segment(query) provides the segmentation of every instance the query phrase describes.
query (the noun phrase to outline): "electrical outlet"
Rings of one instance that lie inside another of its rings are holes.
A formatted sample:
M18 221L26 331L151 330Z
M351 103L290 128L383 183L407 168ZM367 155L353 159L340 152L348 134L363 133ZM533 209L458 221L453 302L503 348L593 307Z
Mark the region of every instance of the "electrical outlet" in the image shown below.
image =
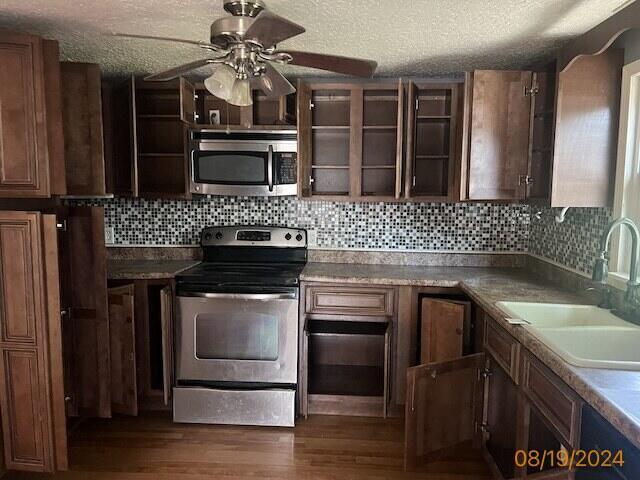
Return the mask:
M105 230L105 243L108 244L114 244L115 242L115 236L114 227L106 227Z
M317 234L316 230L310 228L307 232L307 237L308 247L313 247L317 246Z

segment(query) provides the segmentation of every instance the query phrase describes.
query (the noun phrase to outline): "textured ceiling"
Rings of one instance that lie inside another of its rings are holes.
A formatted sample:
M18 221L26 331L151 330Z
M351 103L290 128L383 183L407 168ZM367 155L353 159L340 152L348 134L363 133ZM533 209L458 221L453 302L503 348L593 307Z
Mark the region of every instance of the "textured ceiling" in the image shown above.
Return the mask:
M563 42L586 31L611 15L626 0L296 0L266 0L270 10L304 26L307 32L280 45L297 49L375 59L379 63L378 76L404 75L421 76L453 73L475 68L517 68L548 55ZM150 73L201 58L206 54L196 47L141 40L129 40L107 36L111 32L146 34L208 40L209 27L213 20L225 14L220 0L0 0L0 28L41 34L60 41L64 60L98 62L106 74ZM287 68L286 73L297 75L317 75L318 71Z

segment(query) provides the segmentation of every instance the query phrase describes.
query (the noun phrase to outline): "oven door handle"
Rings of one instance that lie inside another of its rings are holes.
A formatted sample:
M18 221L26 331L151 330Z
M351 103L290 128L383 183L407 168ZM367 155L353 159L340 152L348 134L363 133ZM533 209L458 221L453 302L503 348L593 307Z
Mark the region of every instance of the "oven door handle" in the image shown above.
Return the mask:
M267 168L268 172L267 171L268 178L269 192L272 192L274 187L274 177L273 154L273 146L269 144L268 151L268 164Z
M230 299L257 300L280 300L297 299L297 293L293 292L273 293L222 293L200 292L184 292L179 295L179 297L190 297Z

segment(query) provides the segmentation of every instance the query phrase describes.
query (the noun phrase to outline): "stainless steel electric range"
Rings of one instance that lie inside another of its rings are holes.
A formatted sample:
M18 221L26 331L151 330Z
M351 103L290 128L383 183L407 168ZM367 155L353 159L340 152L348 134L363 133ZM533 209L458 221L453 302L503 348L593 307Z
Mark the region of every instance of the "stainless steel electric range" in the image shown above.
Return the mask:
M285 426L294 426L298 346L299 276L307 260L307 239L305 230L284 227L208 227L202 233L203 262L177 275L176 382L173 393L173 415L176 422Z

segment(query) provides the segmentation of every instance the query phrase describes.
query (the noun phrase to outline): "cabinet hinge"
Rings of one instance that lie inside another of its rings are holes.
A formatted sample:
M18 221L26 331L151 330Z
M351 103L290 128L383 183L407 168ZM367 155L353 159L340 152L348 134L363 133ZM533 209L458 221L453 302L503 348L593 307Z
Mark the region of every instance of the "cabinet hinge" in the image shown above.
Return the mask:
M412 186L415 187L416 185L416 178L415 174L412 178Z
M518 184L521 186L525 185L523 186L532 185L534 182L534 178L528 175L519 175L519 179Z
M309 176L309 184L313 184L314 182L314 178L311 176Z
M58 230L67 231L67 223L66 219L62 219L64 220L58 221L56 223L56 227Z
M482 370L480 374L482 378L487 379L485 378L489 378L492 374L491 370L488 368L486 368Z
M310 101L309 106L309 110L312 110L315 106L315 104L314 103Z
M415 110L418 111L419 109L419 98L416 98L415 101Z
M524 89L524 96L534 96L539 93L539 89L538 85L534 85L536 84L533 85L529 87L525 86Z

